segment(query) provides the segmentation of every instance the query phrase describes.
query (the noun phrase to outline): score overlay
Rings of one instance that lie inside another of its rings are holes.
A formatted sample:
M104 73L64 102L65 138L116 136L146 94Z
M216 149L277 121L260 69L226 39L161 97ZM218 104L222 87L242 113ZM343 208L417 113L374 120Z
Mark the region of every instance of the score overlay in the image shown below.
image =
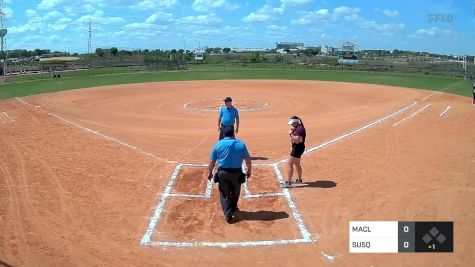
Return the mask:
M425 252L453 252L453 222L401 221L350 221L349 226L349 249L350 253L390 253Z

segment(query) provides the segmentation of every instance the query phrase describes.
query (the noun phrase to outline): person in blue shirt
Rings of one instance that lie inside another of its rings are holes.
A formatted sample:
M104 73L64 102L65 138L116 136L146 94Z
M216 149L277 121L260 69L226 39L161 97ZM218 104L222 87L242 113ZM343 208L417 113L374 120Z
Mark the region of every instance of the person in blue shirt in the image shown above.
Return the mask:
M227 223L232 223L234 211L239 210L237 206L241 189L241 185L244 181L244 178L242 170L243 159L246 163L247 169L247 178L248 180L251 176L252 165L250 156L245 143L239 140L234 137L234 132L231 128L223 129L224 138L218 141L213 148L210 156L209 171L208 179L211 180L213 177L213 171L217 161L218 165L217 177L219 184L220 200L221 206Z
M239 111L232 104L232 99L231 97L227 97L223 100L225 104L220 107L219 110L218 122L219 140L223 139L224 137L224 130L228 128L231 128L233 132L233 136L238 133L239 129ZM236 123L236 127L234 129L234 127L235 122Z

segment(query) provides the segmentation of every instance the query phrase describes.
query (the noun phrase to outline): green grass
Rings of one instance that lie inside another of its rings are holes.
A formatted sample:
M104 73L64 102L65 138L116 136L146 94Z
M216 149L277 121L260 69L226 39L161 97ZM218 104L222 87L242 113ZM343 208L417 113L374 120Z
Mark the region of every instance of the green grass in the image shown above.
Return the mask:
M319 80L360 83L379 84L404 87L434 90L443 90L449 93L466 96L471 96L471 90L470 81L463 81L459 83L460 78L437 77L437 76L384 73L350 72L332 71L268 70L258 70L252 71L252 64L237 71L230 69L230 71L213 71L223 66L215 65L209 66L210 70L202 71L193 70L172 72L155 72L135 73L111 75L110 70L93 73L103 75L87 76L87 72L74 76L62 75L62 79L53 79L39 80L0 85L0 99L13 98L11 97L23 96L74 89L108 85L165 81L206 80L237 79L271 79L294 80Z

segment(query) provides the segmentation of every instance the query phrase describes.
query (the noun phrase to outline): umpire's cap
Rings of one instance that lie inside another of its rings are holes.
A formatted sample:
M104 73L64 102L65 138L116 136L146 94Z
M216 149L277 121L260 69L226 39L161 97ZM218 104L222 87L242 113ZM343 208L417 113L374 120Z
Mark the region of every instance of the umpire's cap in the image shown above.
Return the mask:
M224 97L226 98L222 100L225 102L232 102L232 98L228 96L229 97Z

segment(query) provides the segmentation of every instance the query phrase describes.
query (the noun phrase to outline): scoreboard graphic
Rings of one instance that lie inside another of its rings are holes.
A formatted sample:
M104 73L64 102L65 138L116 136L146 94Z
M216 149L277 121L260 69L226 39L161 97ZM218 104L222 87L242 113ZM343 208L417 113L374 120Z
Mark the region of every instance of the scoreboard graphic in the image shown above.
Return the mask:
M453 252L453 222L399 221L351 221L349 224L349 249L350 253L400 253L423 252Z

